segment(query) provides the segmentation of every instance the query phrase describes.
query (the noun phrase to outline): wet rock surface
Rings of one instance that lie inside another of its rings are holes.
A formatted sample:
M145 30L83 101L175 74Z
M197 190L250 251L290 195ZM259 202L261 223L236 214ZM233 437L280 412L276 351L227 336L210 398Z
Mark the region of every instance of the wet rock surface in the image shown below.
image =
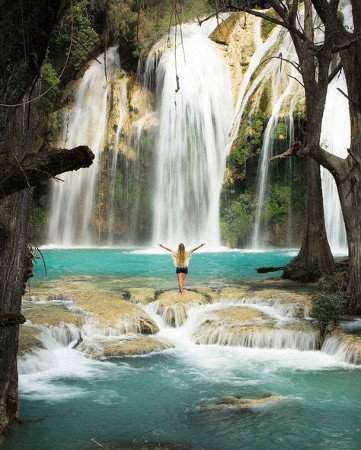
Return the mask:
M143 336L135 335L124 339L101 341L97 343L98 345L85 351L85 353L94 358L107 357L114 357L127 356L142 355L167 349L173 346L169 343L152 336Z
M201 406L201 409L207 410L211 410L226 409L228 408L244 410L250 409L254 407L264 405L275 401L280 399L282 397L280 395L273 393L267 393L265 394L250 394L238 395L232 394L223 396L218 399L215 403L211 403Z

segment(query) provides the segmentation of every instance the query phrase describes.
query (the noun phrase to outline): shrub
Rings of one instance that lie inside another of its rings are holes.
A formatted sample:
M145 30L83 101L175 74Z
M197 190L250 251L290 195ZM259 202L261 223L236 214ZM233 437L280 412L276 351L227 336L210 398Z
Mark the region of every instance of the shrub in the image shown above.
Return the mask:
M327 332L330 327L338 325L339 321L339 318L343 311L345 306L345 301L341 296L337 295L329 295L324 293L317 295L313 302L313 305L311 311L311 316L316 319L319 325L321 331L321 335L323 335Z

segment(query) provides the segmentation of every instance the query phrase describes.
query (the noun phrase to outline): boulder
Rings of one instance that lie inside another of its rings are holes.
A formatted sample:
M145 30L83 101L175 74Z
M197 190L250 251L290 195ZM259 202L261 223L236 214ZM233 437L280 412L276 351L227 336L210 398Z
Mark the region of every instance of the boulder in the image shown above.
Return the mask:
M237 395L233 394L224 396L219 398L215 403L206 404L201 406L202 409L213 410L230 408L235 409L250 409L256 406L259 406L273 402L282 398L278 394L270 393L264 394L253 394Z
M101 357L115 357L124 356L143 355L148 353L161 351L173 347L169 343L152 336L146 336L136 335L125 339L119 340L106 340L98 342L96 346L90 346L87 348L83 344L83 350L92 357L98 358Z
M145 311L136 305L121 299L120 294L109 294L100 299L96 296L92 296L89 294L78 297L75 304L87 312L91 313L98 322L102 325L118 329L122 334L131 333L154 334L159 331L157 326Z

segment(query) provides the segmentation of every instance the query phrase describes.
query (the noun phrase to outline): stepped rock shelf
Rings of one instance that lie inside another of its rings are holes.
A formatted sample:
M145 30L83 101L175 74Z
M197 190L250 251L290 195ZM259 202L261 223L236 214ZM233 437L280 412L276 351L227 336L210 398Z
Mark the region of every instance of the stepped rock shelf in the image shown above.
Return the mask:
M361 365L361 336L356 330L338 328L322 342L318 330L309 314L313 290L284 280L266 280L256 283L250 282L235 286L227 286L217 289L204 286L193 286L182 295L172 290L157 290L149 288L122 288L117 291L95 288L90 281L83 283L80 291L78 281L71 280L66 282L51 282L40 287L24 298L23 312L28 321L21 327L20 340L20 367L24 364L37 364L36 354L46 352L55 346L72 348L91 358L106 358L139 355L168 350L177 346L179 331L191 344L231 346L270 349L291 349L301 351L320 351L334 356L340 361Z

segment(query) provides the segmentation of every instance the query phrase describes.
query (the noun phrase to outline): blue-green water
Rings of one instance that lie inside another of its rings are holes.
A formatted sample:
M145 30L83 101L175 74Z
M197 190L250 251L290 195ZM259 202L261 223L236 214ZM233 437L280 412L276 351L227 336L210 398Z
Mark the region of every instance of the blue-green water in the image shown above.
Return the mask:
M35 280L44 281L62 277L79 275L85 278L90 276L101 277L121 278L125 282L141 285L145 283L151 287L157 287L157 282L169 284L169 280L174 278L174 269L171 257L168 252L158 253L148 251L129 249L92 248L82 249L42 249L47 269L46 275L42 261L38 259L35 268ZM288 250L273 250L258 252L235 250L236 251L212 252L202 252L194 253L191 260L190 271L188 278L188 282L197 284L202 283L225 283L251 277L265 277L270 275L258 275L254 268L262 266L282 266L288 262L295 252Z
M320 352L303 352L291 350L248 349L237 347L190 345L186 343L170 350L147 356L97 361L89 359L79 352L66 348L55 348L51 355L56 363L53 368L43 372L21 375L20 380L22 424L13 428L4 446L4 450L51 450L98 448L92 439L104 445L129 443L135 446L145 442L180 443L208 449L361 449L361 374L359 369L339 362L335 358ZM81 275L87 276L128 277L130 281L146 279L149 286L157 288L153 283L163 279L173 283L174 274L169 256L133 253L122 250L44 250L50 278ZM204 285L213 280L220 282L255 276L254 266L281 265L291 257L289 252L270 251L266 253L232 252L194 255L189 278L191 284L202 280ZM275 402L248 410L201 408L225 394L246 395L276 393L281 397ZM45 281L40 265L36 269L36 279Z

